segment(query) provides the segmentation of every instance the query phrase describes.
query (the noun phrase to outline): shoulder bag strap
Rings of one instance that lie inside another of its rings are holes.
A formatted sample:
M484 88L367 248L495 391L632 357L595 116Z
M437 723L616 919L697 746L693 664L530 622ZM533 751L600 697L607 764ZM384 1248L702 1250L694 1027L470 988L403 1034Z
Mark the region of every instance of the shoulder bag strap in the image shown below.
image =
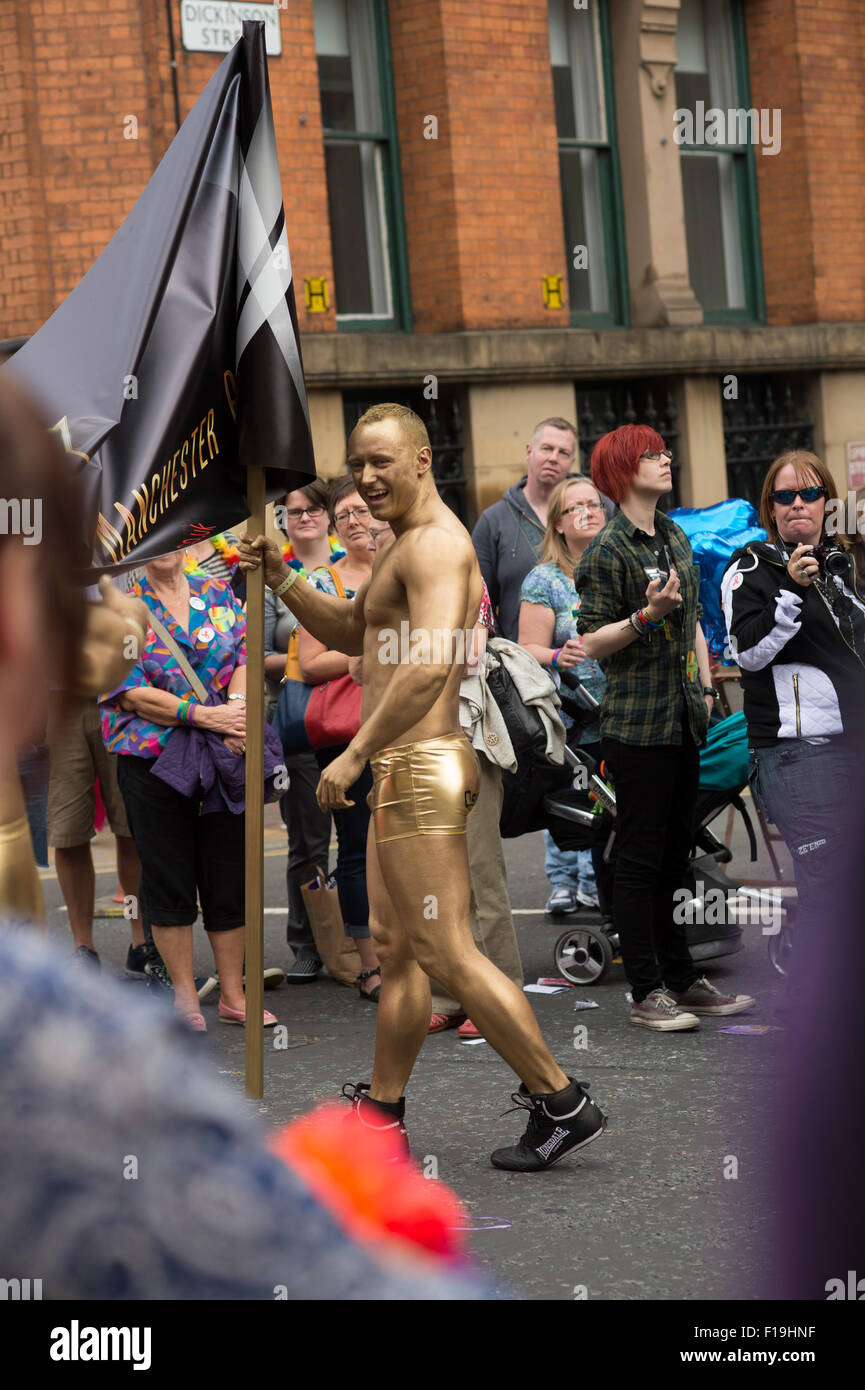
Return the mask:
M209 698L208 694L203 684L179 646L159 618L150 609L149 614L150 623L157 635L177 662L195 695L202 704L206 704Z
M347 598L346 592L339 575L334 566L326 564L318 567L325 570L330 574L336 588L338 596L343 599Z

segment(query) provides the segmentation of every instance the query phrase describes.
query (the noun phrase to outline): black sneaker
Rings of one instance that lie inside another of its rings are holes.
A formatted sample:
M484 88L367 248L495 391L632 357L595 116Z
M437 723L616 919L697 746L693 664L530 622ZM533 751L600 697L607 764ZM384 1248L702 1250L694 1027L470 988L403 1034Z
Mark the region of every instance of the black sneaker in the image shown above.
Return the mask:
M540 1171L551 1166L562 1158L588 1144L601 1135L606 1127L606 1118L588 1095L588 1083L575 1081L569 1078L575 1088L574 1107L562 1116L548 1110L548 1102L553 1098L548 1094L531 1095L523 1084L512 1096L516 1108L523 1108L531 1113L525 1134L516 1146L496 1150L491 1156L491 1163L495 1168L520 1172Z
M130 946L127 953L125 968L125 974L133 979L146 980L146 966L149 962L154 961L158 958L155 946L152 942L147 941L136 947Z
M347 1083L342 1088L342 1095L351 1101L354 1115L363 1124L370 1128L386 1130L396 1130L403 1143L406 1157L410 1155L408 1132L404 1124L405 1100L404 1096L397 1102L379 1102L364 1094L369 1091L371 1085L362 1083L356 1085Z
M145 964L144 971L150 985L157 989L173 995L174 991L174 985L160 956L156 955ZM195 977L194 984L200 1000L206 997L216 987L218 982L215 977Z
M91 969L101 970L101 963L98 954L92 949L83 945L76 948L73 953L73 960L78 964Z

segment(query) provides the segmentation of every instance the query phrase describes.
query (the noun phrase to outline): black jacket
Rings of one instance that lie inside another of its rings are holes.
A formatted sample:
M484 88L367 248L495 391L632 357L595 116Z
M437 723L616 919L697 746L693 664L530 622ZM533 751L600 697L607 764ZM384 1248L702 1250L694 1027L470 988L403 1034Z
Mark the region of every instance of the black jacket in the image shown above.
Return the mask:
M815 584L800 587L788 574L784 558L773 544L756 542L733 553L721 584L721 596L730 642L730 652L743 674L744 708L751 747L771 746L783 739L825 737L865 732L865 664L837 623L826 599ZM865 616L854 608L855 622L862 632Z

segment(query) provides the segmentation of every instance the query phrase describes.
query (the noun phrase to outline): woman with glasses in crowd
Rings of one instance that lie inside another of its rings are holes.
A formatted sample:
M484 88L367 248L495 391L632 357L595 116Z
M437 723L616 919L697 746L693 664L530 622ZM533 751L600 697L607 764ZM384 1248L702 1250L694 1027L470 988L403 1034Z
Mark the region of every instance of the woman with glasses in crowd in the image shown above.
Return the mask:
M827 503L838 495L827 465L810 452L794 451L776 458L765 477L760 502L760 519L768 534L767 543L753 543L733 554L722 580L722 599L732 655L741 670L751 758L751 783L768 817L776 824L792 855L798 895L797 929L815 925L836 898L845 870L845 850L853 848L844 832L855 759L865 733L865 592L858 586L853 556L827 529Z
M314 877L317 866L327 874L332 817L320 810L314 794L320 772L313 751L307 750L286 755L289 786L280 798L280 810L289 840L286 872L288 909L286 939L295 957L285 976L289 984L309 983L323 973L300 887ZM276 521L287 537L283 552L284 562L305 577L309 571L342 558L345 552L330 532L327 483L319 478L287 494L281 507L275 508ZM303 682L298 660L299 630L297 620L280 598L265 588L265 667L268 719L273 719L282 680Z
M591 695L600 702L606 682L598 662L587 658L575 625L581 601L573 582L574 572L591 540L603 529L607 519L602 497L590 479L570 476L561 481L550 496L540 564L531 570L521 585L518 642L551 672L558 685L561 671L574 671ZM598 906L596 875L591 851L563 851L557 847L549 831L543 832L546 847L545 870L553 891L545 907L548 913L559 914L576 910L578 905ZM596 717L582 732L578 741L592 757L599 757L600 722ZM563 709L560 714L566 727L571 727L572 720Z
M370 934L366 874L366 843L370 812L366 799L372 788L372 776L367 764L357 781L348 789L347 799L354 803L351 807L333 812L338 844L336 879L346 934L353 938L364 969L357 982L362 996L375 1004L379 1000L380 968ZM370 548L371 515L349 475L331 484L328 503L330 522L346 554L334 564L321 565L309 574L309 581L322 592L351 600L371 573L377 552ZM360 685L362 658L330 650L302 626L300 630L299 661L303 679L311 684L322 684L348 674ZM315 756L320 771L334 761L348 745L317 750Z

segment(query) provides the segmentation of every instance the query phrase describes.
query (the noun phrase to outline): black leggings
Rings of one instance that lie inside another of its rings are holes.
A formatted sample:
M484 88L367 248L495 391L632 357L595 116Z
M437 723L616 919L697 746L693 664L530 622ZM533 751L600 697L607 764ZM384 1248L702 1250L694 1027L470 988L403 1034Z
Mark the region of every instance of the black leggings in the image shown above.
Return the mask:
M641 746L602 738L601 753L614 779L617 804L616 827L616 855L613 897L614 925L619 935L623 964L635 1004L663 985L676 992L684 992L700 976L689 955L685 924L675 922L673 893L683 885L689 860L699 773L699 753L687 730L683 729L684 744Z
M366 871L366 846L370 815L367 797L372 788L372 775L367 762L357 780L347 791L346 798L354 802L352 808L333 810L333 820L336 828L338 845L337 864L335 873L341 910L346 934L356 939L370 937ZM345 751L343 746L316 751L316 757L321 771Z
M184 926L195 922L199 897L207 932L230 930L245 925L245 865L244 816L224 811L201 816L198 799L182 795L150 773L155 760L132 755L119 755L117 760L118 780L126 809L129 826L142 866L140 886L141 909L148 927Z

